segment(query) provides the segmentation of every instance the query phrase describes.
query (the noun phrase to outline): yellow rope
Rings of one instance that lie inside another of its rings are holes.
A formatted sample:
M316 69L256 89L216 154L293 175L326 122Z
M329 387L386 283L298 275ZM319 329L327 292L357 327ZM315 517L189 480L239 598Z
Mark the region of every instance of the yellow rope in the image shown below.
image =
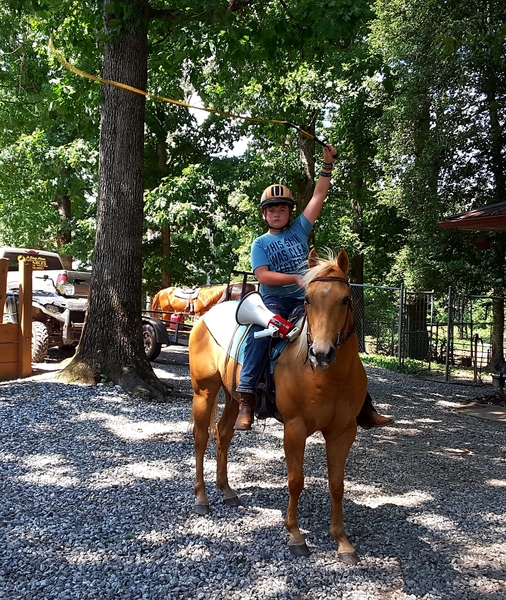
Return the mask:
M65 69L82 77L100 83L114 86L139 94L143 95L153 100L166 102L191 109L200 110L229 118L238 119L253 122L279 124L292 127L296 129L303 134L313 139L322 145L326 145L309 132L303 130L297 125L290 122L274 119L264 119L235 114L215 109L195 106L188 103L165 97L152 94L129 85L90 74L72 65L66 61L62 54L54 45L52 38L49 39L49 47L50 51Z

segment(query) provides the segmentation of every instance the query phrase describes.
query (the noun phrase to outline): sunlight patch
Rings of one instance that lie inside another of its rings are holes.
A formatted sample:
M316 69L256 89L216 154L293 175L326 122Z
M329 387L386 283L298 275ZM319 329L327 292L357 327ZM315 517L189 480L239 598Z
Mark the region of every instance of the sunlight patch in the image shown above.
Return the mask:
M152 369L159 379L169 379L175 381L181 381L186 382L187 380L187 376L179 376L173 373L169 373L166 369L158 368L157 369L156 367Z
M80 484L80 479L75 474L76 472L73 466L67 463L62 456L54 454L35 454L23 457L21 464L27 472L23 475L17 476L17 480L36 485L45 486L50 485L60 487L70 487Z
M284 454L282 449L277 450L273 448L265 449L257 448L255 451L255 457L261 460L265 460L265 461L269 462L273 460L284 460Z
M414 491L399 495L386 495L380 490L371 486L362 486L345 482L345 489L350 491L353 495L353 499L368 507L374 508L388 504L411 507L419 506L433 500L433 496L424 492L418 491Z
M442 450L451 454L464 455L474 455L474 453L472 450L465 448L453 448L443 447Z
M422 514L416 515L408 520L431 531L455 531L458 527L454 521L437 513L425 512Z
M104 488L112 486L127 485L132 485L133 479L140 480L168 480L180 474L165 464L167 463L161 461L151 463L143 461L129 464L100 471L90 478L90 485L94 488Z
M99 422L112 433L118 437L125 440L136 441L151 439L167 434L174 434L176 431L184 433L188 430L188 425L187 421L172 422L164 424L158 421L136 421L128 419L127 417L100 412L91 412L78 415L77 420L82 422L87 421L95 421Z
M506 481L505 479L499 480L501 479L489 479L491 480L486 480L485 484L492 487L496 487L501 488L506 487Z

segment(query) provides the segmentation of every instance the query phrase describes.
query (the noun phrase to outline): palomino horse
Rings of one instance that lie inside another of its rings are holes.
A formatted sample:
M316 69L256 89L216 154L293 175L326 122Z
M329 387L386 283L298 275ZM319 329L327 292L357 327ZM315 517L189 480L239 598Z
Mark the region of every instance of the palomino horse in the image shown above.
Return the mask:
M174 287L170 287L163 289L156 294L153 299L151 309L153 311L161 311L169 313L184 313L193 315L200 317L216 304L228 300L237 300L247 293L255 289L254 284L249 284L236 283L229 285L225 284L209 286L205 286L198 288L190 289ZM170 314L163 314L162 319L170 320Z
M284 429L284 446L288 475L289 502L285 522L289 535L289 548L295 556L309 556L309 551L298 525L298 501L304 485L303 463L306 439L318 430L325 438L331 503L330 533L337 543L339 559L348 564L357 564L357 554L345 534L342 509L345 462L356 435L356 419L367 393L367 376L358 354L358 342L354 327L349 284L347 278L349 262L346 252L342 249L338 256L321 261L312 250L309 261L310 268L304 279L305 291L305 320L300 337L286 345L277 362L274 372L277 408L282 417ZM194 392L192 413L196 463L196 477L194 489L196 495L195 512L206 515L210 510L204 480L204 453L216 422L218 390L222 387L226 398L224 410L216 427L217 457L217 485L226 504L233 506L242 505L237 495L229 485L227 471L227 453L234 431L233 427L238 411L238 403L232 400L233 382L238 381L238 366L214 340L206 325L206 318L194 325L190 338L189 354L191 379Z

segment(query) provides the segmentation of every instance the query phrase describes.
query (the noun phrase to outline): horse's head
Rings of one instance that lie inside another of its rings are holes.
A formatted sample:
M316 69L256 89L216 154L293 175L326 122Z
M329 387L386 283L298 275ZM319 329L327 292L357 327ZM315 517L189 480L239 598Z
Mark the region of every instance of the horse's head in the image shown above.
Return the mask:
M309 256L309 270L304 278L305 292L305 308L307 320L308 354L312 367L318 369L328 369L336 357L337 351L341 345L345 343L353 331L353 318L351 310L351 292L347 277L349 262L347 252L343 248L337 257L331 255L327 260L321 260L313 249Z

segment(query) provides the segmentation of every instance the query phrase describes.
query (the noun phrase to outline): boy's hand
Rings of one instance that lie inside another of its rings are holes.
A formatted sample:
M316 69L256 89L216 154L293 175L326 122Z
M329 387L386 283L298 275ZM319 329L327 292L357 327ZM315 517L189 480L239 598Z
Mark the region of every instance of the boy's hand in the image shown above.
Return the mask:
M333 163L337 155L337 152L333 146L329 145L328 145L323 148L323 152L324 162L331 163Z

